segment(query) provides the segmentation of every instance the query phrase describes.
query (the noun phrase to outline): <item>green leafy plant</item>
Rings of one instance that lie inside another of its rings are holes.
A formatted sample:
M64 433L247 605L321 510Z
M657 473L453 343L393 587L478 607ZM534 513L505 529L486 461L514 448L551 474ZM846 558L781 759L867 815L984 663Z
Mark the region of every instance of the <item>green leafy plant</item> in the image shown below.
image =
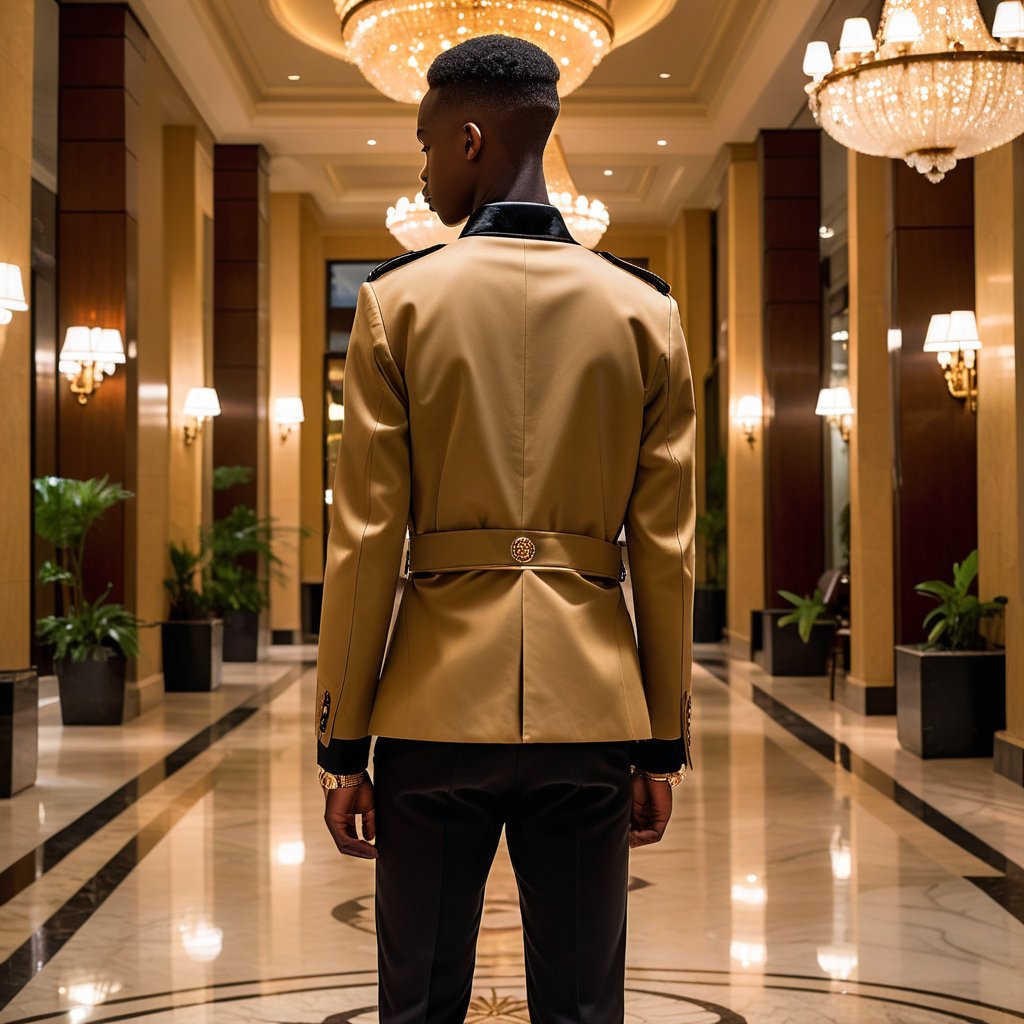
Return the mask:
M802 597L788 590L777 590L778 594L795 606L795 610L779 619L779 626L785 626L793 623L797 624L800 637L805 644L809 642L813 628L816 623L828 621L821 618L826 611L821 590L816 588L812 597Z
M196 584L196 579L208 554L201 544L199 551L194 551L186 545L170 542L168 548L172 575L163 581L170 597L169 621L192 621L210 618L210 603L207 595L199 590Z
M706 586L723 590L726 585L726 545L727 527L726 504L726 459L720 455L708 469L705 484L705 511L696 518L696 528L698 535L704 539L705 547Z
M275 530L273 517L261 517L249 506L237 503L227 515L212 524L206 544L210 556L203 569L203 591L213 609L220 615L233 611L260 611L269 604L268 576L260 576L253 566L261 558L269 573L275 573L282 561L273 553L272 542ZM214 469L213 490L224 491L251 480L252 468L243 466L227 466Z
M74 661L107 660L115 650L134 657L138 652L138 619L121 604L105 601L112 586L108 585L94 601L89 601L84 591L82 568L89 531L108 509L134 495L119 485L108 483L108 478L81 480L51 476L33 479L35 523L36 533L55 547L55 558L45 561L38 572L42 584L56 584L60 589L60 604L63 614L46 616L36 621L37 636L42 642L53 645L55 658Z
M980 632L982 619L1002 614L1007 598L1001 595L984 602L969 592L978 572L978 550L974 548L962 562L953 564L953 584L938 579L915 584L915 591L933 598L939 602L924 618L922 625L926 628L933 622L927 638L928 645L947 650L984 650L985 642Z

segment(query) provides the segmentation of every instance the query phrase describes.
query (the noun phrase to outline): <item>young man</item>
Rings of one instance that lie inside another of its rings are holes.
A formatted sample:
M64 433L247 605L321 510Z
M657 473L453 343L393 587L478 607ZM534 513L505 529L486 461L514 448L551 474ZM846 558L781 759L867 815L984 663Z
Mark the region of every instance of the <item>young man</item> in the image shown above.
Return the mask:
M315 727L328 826L342 854L374 859L381 1024L459 1024L469 1004L484 886L503 826L520 891L530 1018L541 1024L622 1024L628 850L661 839L669 818L676 770L688 763L693 575L695 414L690 369L677 306L659 277L577 245L546 196L542 155L559 108L556 65L542 50L520 39L487 35L446 50L431 66L417 131L425 155L424 194L445 224L468 220L457 241L382 263L361 287L346 365L345 422L335 484L320 633ZM385 659L385 650L407 524L411 535L410 571ZM622 595L618 536L625 526L637 636ZM363 770L375 734L373 784Z

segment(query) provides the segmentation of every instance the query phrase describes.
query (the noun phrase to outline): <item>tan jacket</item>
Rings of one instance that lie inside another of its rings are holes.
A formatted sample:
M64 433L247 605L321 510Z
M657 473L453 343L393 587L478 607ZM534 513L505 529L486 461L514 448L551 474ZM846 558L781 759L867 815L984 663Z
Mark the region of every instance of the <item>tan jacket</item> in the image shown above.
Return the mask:
M574 243L556 209L539 204L503 203L480 207L455 243L383 265L360 290L344 375L344 425L334 486L318 652L315 730L320 743L375 735L448 741L525 742L676 738L686 734L691 673L695 505L694 470L695 410L690 368L677 305L654 275L642 276ZM624 524L635 609L636 636L619 581L566 568L515 567L411 574L406 584L385 657L405 535L497 528L520 534L554 531L614 542Z

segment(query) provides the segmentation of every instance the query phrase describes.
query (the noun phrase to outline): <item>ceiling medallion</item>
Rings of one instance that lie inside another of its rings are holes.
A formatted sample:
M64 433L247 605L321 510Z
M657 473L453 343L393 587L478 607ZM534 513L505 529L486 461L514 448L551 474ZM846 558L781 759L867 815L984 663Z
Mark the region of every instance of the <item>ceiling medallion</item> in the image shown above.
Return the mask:
M581 245L592 249L597 245L610 223L609 212L602 202L579 194L569 171L559 137L553 133L544 152L544 172L550 203L559 209L570 233ZM454 241L459 235L462 225L450 226L444 225L427 204L421 192L417 192L412 200L405 196L400 197L394 206L388 208L385 220L387 229L407 250L411 251Z
M976 0L885 0L876 37L865 18L846 19L838 51L832 56L826 41L809 43L803 70L815 80L806 86L810 108L820 126L843 146L866 154L901 159L936 183L958 162L1011 141L1024 130L1024 53L1019 49L1024 35L1024 9L1019 2L999 4L993 32L1010 45L998 44L988 32Z
M427 68L438 54L467 39L491 33L522 37L542 47L557 63L560 71L559 94L564 97L579 87L611 48L614 35L613 21L605 6L592 0L334 0L347 57L356 64L369 83L389 98L406 103L418 103L424 92Z

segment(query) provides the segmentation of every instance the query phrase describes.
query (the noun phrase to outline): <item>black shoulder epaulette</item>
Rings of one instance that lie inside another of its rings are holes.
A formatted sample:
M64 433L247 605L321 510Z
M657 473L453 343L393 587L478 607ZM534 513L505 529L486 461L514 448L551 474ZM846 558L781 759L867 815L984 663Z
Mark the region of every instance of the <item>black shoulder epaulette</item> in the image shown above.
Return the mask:
M366 280L370 282L375 281L386 273L405 265L444 247L444 242L433 246L419 250L410 251L385 261L374 268L369 274Z
M640 278L663 294L668 294L670 290L670 285L657 275L652 272L620 258L607 251L598 251L599 255L615 265Z

